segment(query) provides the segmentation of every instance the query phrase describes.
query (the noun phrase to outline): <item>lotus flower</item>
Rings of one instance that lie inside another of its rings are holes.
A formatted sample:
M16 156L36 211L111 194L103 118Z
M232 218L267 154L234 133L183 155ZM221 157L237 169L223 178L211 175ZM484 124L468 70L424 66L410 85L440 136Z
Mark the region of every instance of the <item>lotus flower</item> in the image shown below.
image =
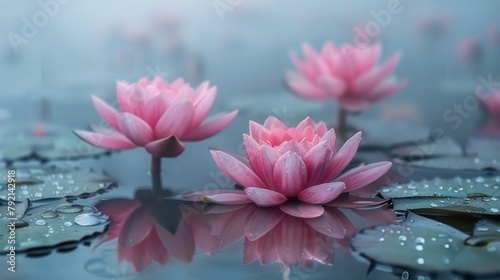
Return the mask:
M340 176L355 155L361 138L360 132L348 140L339 150L335 152L335 133L334 129L327 130L325 122L316 123L309 117L304 120L296 127L289 128L275 117L268 117L263 126L252 121L250 123L250 135L244 134L244 146L247 158L212 148L211 153L218 167L230 178L245 189L243 190L217 190L188 194L184 198L194 200L201 199L205 201L226 204L253 203L266 207L279 205L283 211L292 215L305 216L317 216L323 213L322 205L335 206L335 201L341 194L356 190L365 186L384 175L391 166L391 162L379 162L356 168ZM298 208L292 203L284 203L290 200L298 200L305 203L306 207Z
M136 271L140 272L154 262L165 265L172 257L184 262L191 262L197 244L202 250L208 253L215 250L215 238L209 234L209 226L195 216L184 217L183 213L175 212L181 208L178 202L153 199L147 202L136 199L110 199L95 206L105 214L110 216L112 224L108 232L97 246L103 243L116 239L118 243L118 261L127 261L133 265Z
M198 141L212 136L227 127L236 116L237 111L222 115L203 122L216 96L216 87L209 87L209 83L205 82L195 89L181 79L177 80L170 84L161 78L158 77L151 81L144 78L133 84L122 82L117 82L117 100L123 112L119 112L95 96L92 97L95 108L101 116L113 129L96 127L95 132L79 131L74 132L86 141L101 148L122 150L138 147L143 147L154 157L176 157L184 151L184 145L179 141Z
M400 53L395 54L383 66L376 66L381 50L380 45L366 46L359 48L349 45L342 46L339 50L332 42L326 42L321 52L317 52L308 44L303 45L304 60L300 59L294 52L291 57L299 72L287 72L287 83L291 90L300 96L308 99L319 100L336 99L341 108L348 111L359 111L364 109L372 103L388 97L401 89L407 84L407 80L399 81L389 77L400 59Z

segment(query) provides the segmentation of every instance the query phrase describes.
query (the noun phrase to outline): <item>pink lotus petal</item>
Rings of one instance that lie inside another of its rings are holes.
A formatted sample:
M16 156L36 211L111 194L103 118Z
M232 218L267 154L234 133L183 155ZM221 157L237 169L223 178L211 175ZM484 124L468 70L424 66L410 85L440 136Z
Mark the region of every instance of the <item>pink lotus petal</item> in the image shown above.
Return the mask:
M298 194L306 184L308 179L307 168L300 156L295 153L289 151L284 154L279 158L274 167L273 174L274 182L276 186L280 193L287 197L294 197L298 195Z
M136 145L123 135L119 134L115 134L113 135L97 133L78 130L75 130L74 133L83 140L95 146L106 149L117 150L136 148Z
M389 170L392 165L392 162L379 162L359 167L352 170L335 179L336 182L344 182L346 186L345 192L349 192L363 187L367 185L376 180L382 176Z
M287 198L281 193L266 189L255 187L245 187L245 192L250 199L260 206L266 207L275 206L279 205L287 201Z
M95 108L99 114L108 124L114 128L114 129L119 130L119 124L118 126L117 116L118 112L112 107L97 97L93 95L92 96L92 100Z
M206 195L202 197L202 201L207 203L228 204L226 205L243 204L250 203L253 201L252 200L248 198L244 191L240 191L242 192L238 194L236 193L225 193L210 195Z
M118 81L116 86L117 98L118 103L123 112L131 112L131 105L129 102L129 91L131 87L128 83L120 81Z
M147 109L145 113L145 117L144 119L152 128L156 127L157 124L159 120L164 113L170 105L170 101L169 101L167 93L161 92L155 96L148 101L146 105Z
M234 119L239 111L235 110L227 114L217 116L206 121L199 126L199 127L183 136L182 140L189 141L196 141L208 138L218 133L227 127Z
M174 136L169 137L164 139L157 140L146 144L145 148L147 152L156 157L176 157L183 153L186 147Z
M273 172L274 166L277 161L281 155L274 149L266 145L260 146L250 135L244 134L243 136L244 140L244 144L247 157L252 168L258 177L264 182L267 187L272 190L276 190L274 183L273 176Z
M329 96L334 98L338 98L342 96L345 92L346 88L346 84L340 79L336 78L337 77L322 75L319 79L319 83L322 87L324 91Z
M309 81L304 77L292 72L287 72L287 84L291 91L298 95L309 99L318 100L323 100L329 97L325 91L320 87L316 85Z
M342 222L343 214L339 210L335 209L326 209L323 214L319 216L312 219L306 219L305 222L314 229L319 232L328 236L335 238L344 238L346 235L346 230Z
M193 117L194 111L194 107L190 100L183 99L175 102L167 109L158 121L156 125L155 130L156 138L166 138L173 135L177 136L179 139L183 139L184 134L188 131L190 125Z
M394 69L398 63L401 55L397 53L390 58L388 62L382 66L374 69L360 76L356 79L352 85L352 90L355 92L361 93L369 91L382 81L383 79L387 78Z
M271 230L280 222L284 214L278 207L273 207L271 208L260 208L256 210L245 227L245 232L248 239L252 241L256 240L267 234Z
M198 127L206 117L212 106L216 96L216 87L214 87L204 93L200 100L195 106L194 114L190 129L194 129Z
M307 117L296 126L297 130L298 130L302 132L307 128L310 127L316 128L316 124L315 123L311 117Z
M154 140L154 135L153 131L148 124L138 117L129 113L122 112L118 114L117 118L120 130L124 135L134 143L139 146L143 146L150 142Z
M288 203L280 205L280 209L285 213L294 217L303 218L315 218L321 216L324 212L324 208L320 205L314 205L302 203Z
M378 206L386 204L390 200L388 199L359 197L351 195L344 193L338 197L334 200L322 205L325 206L337 208L361 208Z
M269 116L265 121L263 125L263 127L264 127L269 130L276 129L280 129L287 130L288 128L286 125L277 118L273 116Z
M307 168L308 180L307 185L311 186L324 181L321 181L322 177L329 166L330 166L332 157L332 151L330 146L327 141L323 141L312 148L307 152L303 158L303 160Z
M344 183L338 182L332 182L313 186L306 189L302 191L298 194L298 199L306 203L315 204L323 204L331 201L338 197L343 191L346 187Z
M261 125L253 121L249 121L249 135L256 140L261 139L262 131L265 131L268 130Z
M346 142L333 157L331 161L331 164L327 171L322 179L324 181L329 181L333 179L345 169L352 159L357 151L360 142L362 138L362 133L358 132L352 137L346 141Z
M247 160L237 155L231 155L225 152L218 150L211 149L210 151L213 158L218 167L231 179L236 182L240 185L246 187L253 187L264 188L265 186L261 179L259 178L249 166Z
M244 246L244 258L243 263L245 264L249 264L255 261L260 258L260 253L259 249L261 241L252 241L248 239L245 239Z
M138 244L146 238L149 234L153 227L153 225L149 215L148 214L148 208L142 207L139 208L130 215L123 225L118 240L119 245L126 248L134 246Z

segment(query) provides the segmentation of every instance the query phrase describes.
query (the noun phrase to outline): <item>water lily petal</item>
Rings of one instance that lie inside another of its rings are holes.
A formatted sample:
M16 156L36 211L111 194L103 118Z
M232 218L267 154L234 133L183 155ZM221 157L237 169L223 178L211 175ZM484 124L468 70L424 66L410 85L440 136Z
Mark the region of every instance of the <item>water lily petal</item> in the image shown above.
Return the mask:
M118 114L117 118L120 130L124 135L134 143L139 146L143 146L150 142L154 140L154 134L150 126L144 121L138 117L129 113L123 112Z
M350 171L335 179L336 182L344 182L346 186L344 192L354 191L355 190L363 187L371 183L379 178L385 174L389 170L393 163L385 161L386 162L380 162L374 163L356 168Z
M306 189L300 192L298 196L298 199L304 202L312 204L323 204L331 201L338 197L343 191L346 187L344 183L340 182L332 182L313 186Z
M267 189L254 187L248 187L250 188L245 188L245 192L250 199L260 206L266 207L275 206L279 205L288 200L283 194Z

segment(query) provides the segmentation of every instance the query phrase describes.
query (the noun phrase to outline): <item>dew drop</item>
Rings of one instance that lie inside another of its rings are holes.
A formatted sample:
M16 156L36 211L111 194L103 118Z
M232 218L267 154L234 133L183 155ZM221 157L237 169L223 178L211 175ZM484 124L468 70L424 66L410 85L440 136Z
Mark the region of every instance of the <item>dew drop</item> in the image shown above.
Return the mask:
M57 217L59 215L56 212L52 211L46 211L42 213L42 217L45 218L47 218L48 219Z
M423 258L418 258L417 261L418 264L423 265L425 262Z
M479 226L475 229L477 229L477 231L482 232L489 231L489 228L485 226Z
M403 242L407 240L407 237L403 235L399 236L399 241L403 241Z
M423 250L423 246L421 245L416 245L415 249L418 251L422 251Z
M418 237L415 239L415 243L418 244L425 244L425 239L422 237Z
M36 220L35 224L39 226L43 226L47 224L46 223L45 221L40 219L41 220Z
M483 177L477 177L475 180L476 183L484 183L485 182L485 178Z
M435 203L431 203L430 206L433 207L437 207L439 206Z
M60 213L65 213L69 214L74 213L78 213L83 211L83 207L77 204L62 204L56 207L56 211Z
M498 208L492 208L491 207L490 212L495 213L499 213L500 211Z
M72 223L70 222L64 222L63 225L67 227L68 227L72 226Z

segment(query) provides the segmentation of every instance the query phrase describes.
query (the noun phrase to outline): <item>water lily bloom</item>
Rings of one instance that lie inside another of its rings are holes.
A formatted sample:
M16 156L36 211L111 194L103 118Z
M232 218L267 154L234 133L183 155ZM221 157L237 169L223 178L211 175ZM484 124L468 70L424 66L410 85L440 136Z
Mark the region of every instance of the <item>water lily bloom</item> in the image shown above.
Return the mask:
M130 149L137 147L143 147L155 158L168 157L175 157L181 154L185 149L182 141L196 141L205 139L219 132L229 125L236 115L236 111L205 120L216 96L216 87L209 87L209 82L205 82L195 89L181 79L177 79L172 84L158 77L153 80L142 78L136 83L130 84L123 82L117 82L117 100L122 112L118 111L97 97L92 96L93 103L97 111L112 129L100 127L94 127L94 132L82 131L75 131L76 134L89 143L102 148L115 150Z
M345 45L340 48L328 41L319 53L308 44L303 44L304 59L300 59L295 53L290 54L298 72L287 72L287 83L291 90L300 96L308 99L319 100L335 99L342 109L352 112L363 110L372 103L390 96L403 88L407 84L406 80L398 81L390 77L400 58L400 53L395 53L384 65L376 66L381 52L381 46L377 44L372 46L357 46Z
M361 131L353 136L336 152L335 147L335 133L334 129L327 130L326 124L322 122L316 123L309 117L304 120L296 127L288 127L275 117L268 117L263 126L250 120L250 135L244 134L244 146L247 158L212 148L211 153L218 167L231 179L244 188L244 190L215 190L190 194L184 198L194 200L201 199L205 201L226 204L248 203L253 202L260 206L279 206L283 211L293 216L306 217L320 216L324 211L322 205L335 206L335 199L342 194L362 188L384 175L391 166L391 162L379 162L355 168L340 176L354 156L361 140ZM284 203L290 200L295 201L305 202L298 206L293 203Z

